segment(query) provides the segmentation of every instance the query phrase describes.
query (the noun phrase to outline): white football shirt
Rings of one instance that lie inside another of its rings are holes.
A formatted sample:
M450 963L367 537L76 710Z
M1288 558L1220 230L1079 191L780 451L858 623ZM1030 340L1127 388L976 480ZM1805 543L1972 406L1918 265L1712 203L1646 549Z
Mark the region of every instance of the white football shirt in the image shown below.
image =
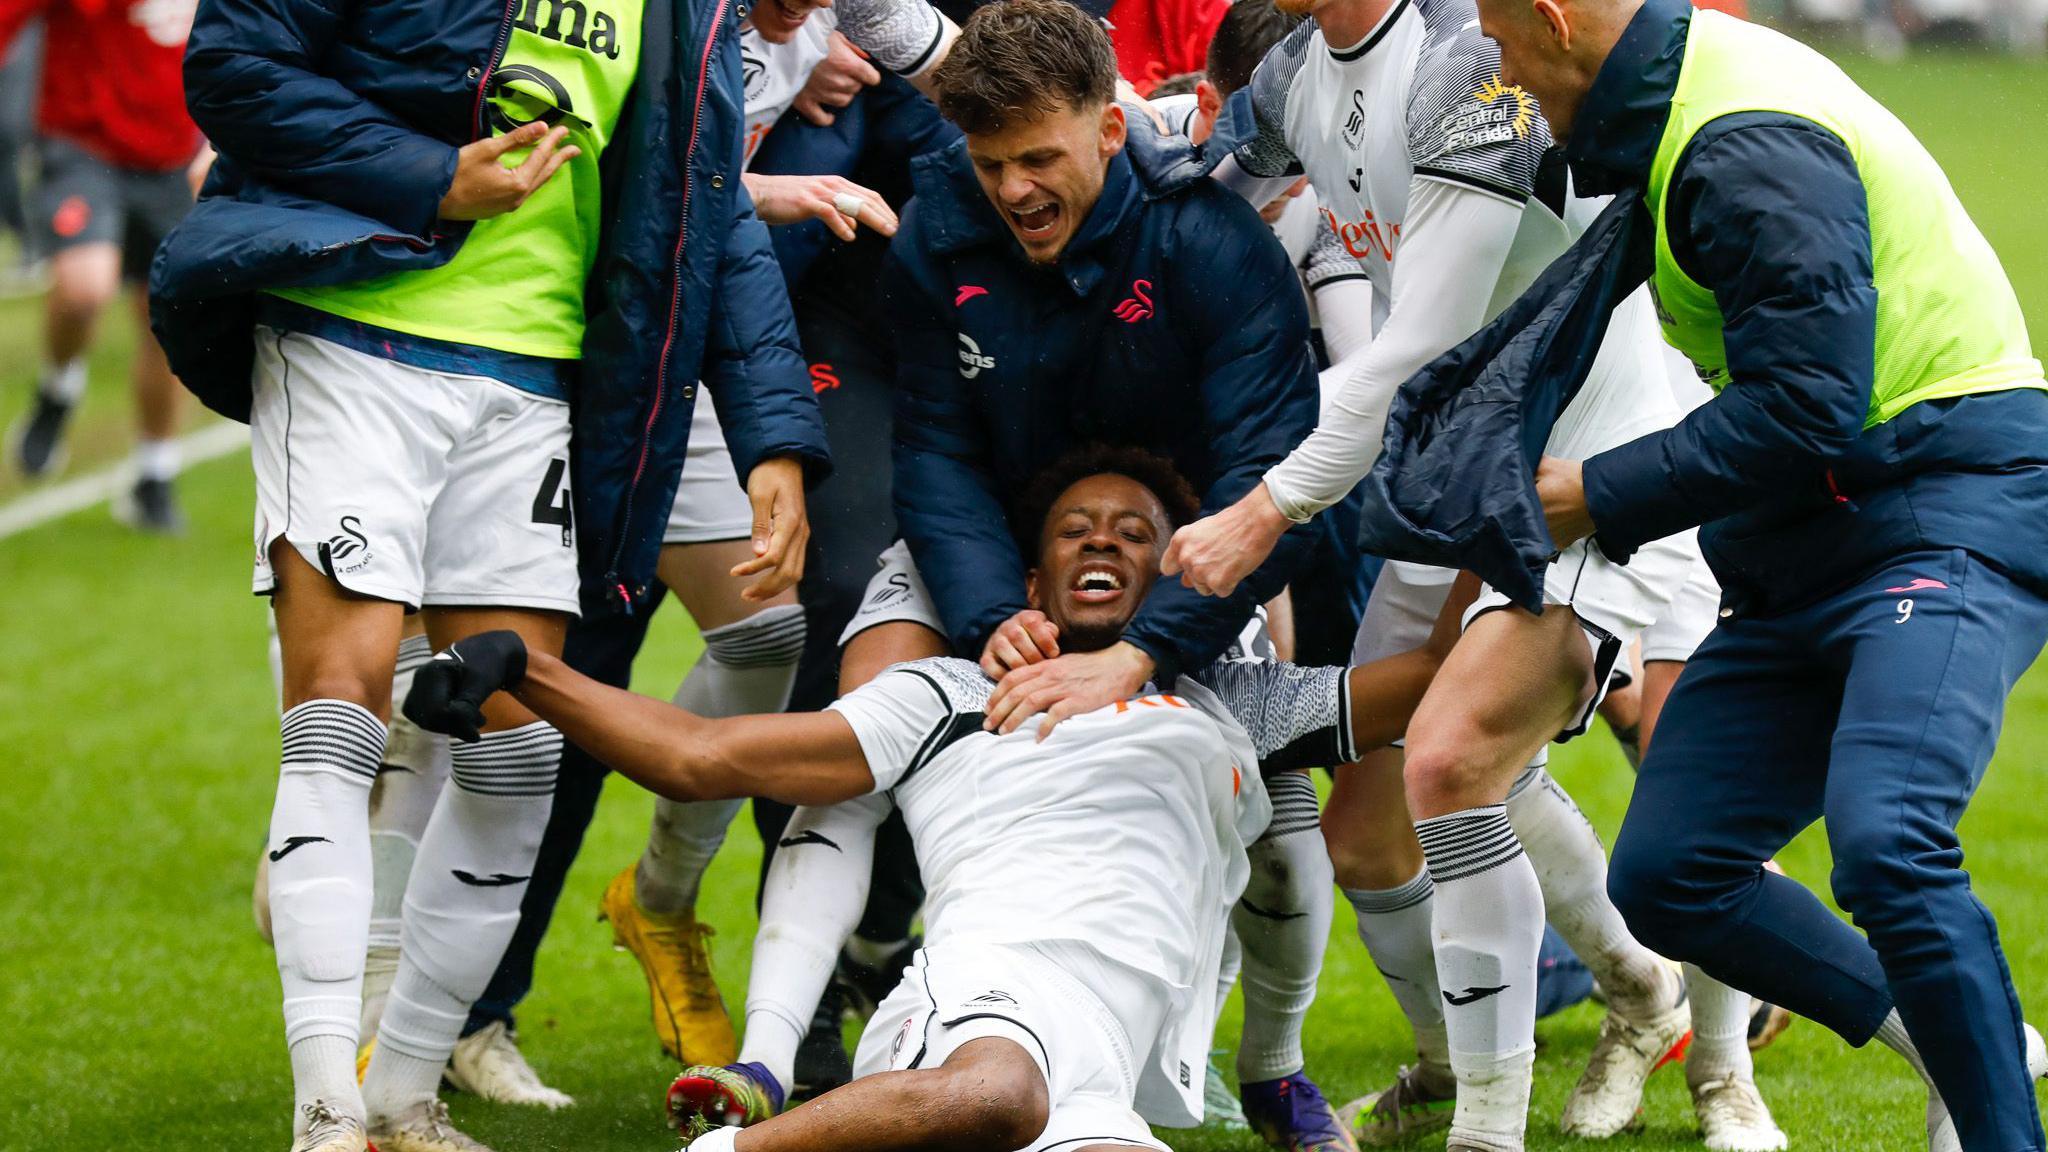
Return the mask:
M1243 172L1270 179L1306 172L1335 239L1372 280L1373 340L1336 386L1318 430L1265 478L1281 511L1301 520L1344 498L1376 459L1393 392L1417 369L1467 337L1518 296L1596 215L1601 203L1572 198L1561 158L1551 153L1548 126L1532 96L1500 83L1498 46L1480 33L1474 0L1398 0L1373 30L1355 45L1331 45L1313 21L1305 22L1270 51L1253 76L1250 91L1257 132L1234 152ZM1661 392L1637 386L1657 352L1646 301L1630 298L1614 320L1600 360L1552 434L1549 453L1578 459L1669 424L1674 416Z
M991 684L971 661L939 657L895 666L830 706L852 725L880 791L890 791L907 824L927 888L926 935L930 944L1074 942L1157 981L1175 1006L1174 1019L1142 1074L1138 1107L1155 1121L1173 1119L1175 1102L1198 1120L1201 1083L1179 1084L1178 1069L1202 1063L1213 1026L1215 976L1228 914L1249 878L1244 846L1264 832L1272 813L1258 767L1355 760L1343 669L1307 669L1267 662L1220 664L1203 674L1213 687L1183 676L1172 693L1151 693L1067 720L1040 742L1035 723L1003 736L982 730Z

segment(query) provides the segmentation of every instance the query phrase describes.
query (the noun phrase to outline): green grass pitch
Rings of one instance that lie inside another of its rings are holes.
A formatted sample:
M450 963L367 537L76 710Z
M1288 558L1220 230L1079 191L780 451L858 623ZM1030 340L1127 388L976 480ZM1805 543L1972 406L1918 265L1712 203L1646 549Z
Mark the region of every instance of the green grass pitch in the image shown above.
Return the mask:
M263 603L247 595L251 485L245 463L235 457L194 469L184 483L193 529L181 542L136 539L97 509L0 543L0 757L0 1152L63 1152L139 1146L183 1150L285 1149L289 1095L273 960L251 926L247 894L272 795L277 734L264 653ZM607 794L540 961L538 988L521 1016L526 1048L544 1077L578 1097L575 1109L549 1115L455 1098L456 1121L503 1152L546 1149L604 1152L672 1147L657 1104L672 1069L653 1043L639 971L594 920L601 885L635 856L651 807L648 796L616 781ZM2016 280L2037 334L2048 334L2048 232L2037 225L2038 127L2048 116L2041 63L1936 56L1883 66L1850 60L1854 72L1904 116L1939 157ZM2048 676L2034 674L2016 693L1996 765L1964 828L1977 889L2001 918L2015 977L2039 1016L2048 1016L2048 899L2036 879L2048 847ZM1918 1082L1889 1054L1853 1052L1817 1027L1803 1023L1758 1059L1758 1079L1797 1150L1905 1150L1923 1147ZM1379 1086L1408 1054L1404 1031L1340 904L1322 990L1306 1034L1311 1069L1336 1101ZM717 972L736 1011L744 995L757 843L743 818L706 885ZM1542 1026L1531 1148L1564 1148L1555 1119L1598 1025L1584 1006ZM1554 769L1610 835L1626 803L1630 773L1604 733L1562 749ZM111 460L122 450L126 317L112 317L79 442L80 465ZM1667 1072L1651 1082L1644 1133L1619 1147L1697 1148L1681 1077ZM640 669L640 688L666 696L694 656L696 640L680 610L666 609ZM0 331L18 351L0 376L7 417L23 407L38 342L32 304L0 306ZM1825 891L1828 852L1816 829L1784 856L1793 875ZM1251 1149L1255 1140L1168 1133L1176 1149ZM1235 1005L1218 1036L1235 1035ZM21 489L3 479L0 500Z

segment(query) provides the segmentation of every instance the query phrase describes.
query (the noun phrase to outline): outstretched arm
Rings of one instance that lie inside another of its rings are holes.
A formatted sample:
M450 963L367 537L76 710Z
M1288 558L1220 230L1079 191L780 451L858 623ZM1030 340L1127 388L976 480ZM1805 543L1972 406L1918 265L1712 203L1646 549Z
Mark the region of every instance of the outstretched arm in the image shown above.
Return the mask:
M457 642L417 673L403 713L422 728L468 740L476 740L482 701L495 691L506 690L598 760L659 795L681 801L761 796L794 805L832 804L874 791L875 781L852 726L834 712L712 719L593 680L552 656L528 650L514 632L488 632Z

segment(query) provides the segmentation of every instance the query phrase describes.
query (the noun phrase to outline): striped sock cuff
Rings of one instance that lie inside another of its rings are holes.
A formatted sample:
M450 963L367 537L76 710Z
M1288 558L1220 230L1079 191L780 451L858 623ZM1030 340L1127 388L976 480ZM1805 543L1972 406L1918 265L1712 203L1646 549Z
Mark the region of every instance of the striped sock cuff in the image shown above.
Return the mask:
M1410 881L1394 888L1377 890L1344 888L1344 895L1359 914L1388 914L1410 908L1432 897L1435 885L1428 868L1424 866Z
M752 668L794 663L801 656L807 637L807 621L802 605L777 605L764 609L741 621L704 631L706 655L729 668Z
M1436 884L1473 877L1505 864L1522 854L1522 848L1510 825L1505 804L1493 804L1418 821L1415 826L1425 857L1427 872Z
M424 634L404 637L399 645L395 672L401 675L411 672L431 660L433 654L430 642Z
M374 780L384 752L387 734L386 726L370 711L352 702L332 699L313 699L286 710L281 720L281 764L321 764Z
M1310 831L1319 831L1319 804L1313 780L1307 773L1290 771L1267 778L1265 782L1273 807L1272 819L1259 840L1265 841Z
M562 734L541 720L518 728L486 734L475 744L454 743L451 749L451 778L456 787L473 794L512 797L535 797L553 794L563 746Z

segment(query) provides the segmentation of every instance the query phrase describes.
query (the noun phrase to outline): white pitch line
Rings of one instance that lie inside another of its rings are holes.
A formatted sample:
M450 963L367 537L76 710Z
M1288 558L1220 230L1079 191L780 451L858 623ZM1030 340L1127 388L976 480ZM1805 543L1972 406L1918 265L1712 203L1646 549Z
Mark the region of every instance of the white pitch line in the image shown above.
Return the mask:
M110 499L134 479L132 465L125 461L36 491L0 506L0 540L17 535ZM225 419L178 439L180 457L187 466L217 458L248 446L248 426Z

